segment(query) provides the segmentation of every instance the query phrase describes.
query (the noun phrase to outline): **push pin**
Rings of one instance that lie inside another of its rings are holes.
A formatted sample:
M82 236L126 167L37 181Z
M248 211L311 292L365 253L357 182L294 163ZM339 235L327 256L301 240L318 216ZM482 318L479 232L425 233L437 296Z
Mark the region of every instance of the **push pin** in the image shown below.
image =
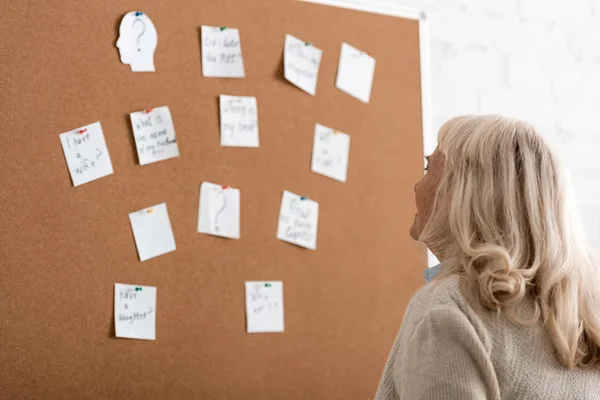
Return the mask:
M269 283L265 283L264 286L266 287L270 287L273 286Z
M312 43L310 42L305 42L305 46L312 46Z
M300 200L302 201L307 200L307 197L302 196L301 198L300 196Z
M144 109L144 112L147 114L152 112L153 110L153 108L148 108L150 109Z
M231 187L227 185L223 185L222 188L224 190L232 188Z
M144 13L140 11L136 11L135 14L136 17L142 16L143 14Z
M76 131L78 134L82 134L87 132L87 128L82 128L84 129L80 129Z
M152 208L148 209L147 208L146 213L149 214L153 213L154 209Z
M220 31L223 31L227 29L227 27L226 26L222 26L221 28L220 26Z
M135 291L137 292L138 291L142 291L142 287L135 287Z

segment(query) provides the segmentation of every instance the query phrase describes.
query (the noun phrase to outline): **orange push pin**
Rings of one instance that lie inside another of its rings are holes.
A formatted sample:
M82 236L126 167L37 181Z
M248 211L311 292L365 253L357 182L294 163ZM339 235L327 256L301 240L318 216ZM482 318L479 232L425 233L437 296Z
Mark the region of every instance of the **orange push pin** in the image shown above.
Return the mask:
M148 209L147 208L146 213L149 214L153 213L154 209L152 208Z

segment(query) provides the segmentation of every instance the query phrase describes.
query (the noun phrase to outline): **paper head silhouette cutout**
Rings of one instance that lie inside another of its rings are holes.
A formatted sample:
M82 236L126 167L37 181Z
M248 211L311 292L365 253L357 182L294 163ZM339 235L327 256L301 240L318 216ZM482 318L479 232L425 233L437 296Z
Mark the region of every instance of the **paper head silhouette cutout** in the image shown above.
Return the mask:
M157 44L157 32L151 20L145 13L138 11L133 11L126 14L122 19L119 30L119 36L116 45L119 50L121 62L130 65L132 71L137 72L148 72L155 71L154 62L154 54Z

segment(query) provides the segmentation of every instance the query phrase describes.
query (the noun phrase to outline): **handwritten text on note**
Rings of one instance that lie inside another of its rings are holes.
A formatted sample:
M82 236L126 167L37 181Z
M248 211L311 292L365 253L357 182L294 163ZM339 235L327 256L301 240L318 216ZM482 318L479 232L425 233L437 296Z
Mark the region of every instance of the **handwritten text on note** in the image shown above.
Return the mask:
M283 286L281 281L263 282L265 281L245 281L246 297L246 309L247 333L284 332Z
M155 340L156 336L156 287L135 285L122 284L116 283L115 288L114 312L115 318L115 328L117 337L137 339Z
M180 156L179 155L178 146L176 141L176 137L172 119L169 108L165 106L132 113L130 115L140 165L143 165Z
M314 138L311 170L314 172L342 182L346 182L350 141L350 136L344 133L340 132L316 123Z
M96 122L61 134L59 136L72 181L74 186L78 186L111 174L113 173L113 169L100 122Z
M221 146L255 147L259 147L259 134L258 123L257 102L255 97L234 96L220 95Z
M202 66L203 76L208 77L224 77L241 78L245 76L240 37L238 29L223 27L215 27L203 25L201 29L202 51Z
M283 191L277 234L278 239L309 249L316 250L318 217L319 207L318 203L305 197L302 197L288 191Z
M346 43L342 43L336 81L336 87L341 90L365 103L369 103L370 98L375 66L375 59L368 54Z
M284 52L284 73L287 80L304 91L314 96L316 94L316 90L319 68L322 54L322 50L315 47L311 44L303 41L291 35L286 34Z
M129 217L140 261L144 261L176 250L176 246L175 241L167 209L166 203L162 203L154 206L130 213Z

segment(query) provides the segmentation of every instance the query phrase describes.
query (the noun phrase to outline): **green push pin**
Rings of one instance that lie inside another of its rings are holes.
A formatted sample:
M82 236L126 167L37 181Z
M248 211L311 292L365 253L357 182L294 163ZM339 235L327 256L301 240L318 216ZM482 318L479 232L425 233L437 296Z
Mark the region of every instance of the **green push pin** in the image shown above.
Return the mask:
M227 29L227 27L225 26L221 27L220 26L220 31L223 31Z
M135 287L135 291L137 292L138 291L142 291L142 287Z
M264 286L267 287L271 287L271 284L269 283L265 283Z

